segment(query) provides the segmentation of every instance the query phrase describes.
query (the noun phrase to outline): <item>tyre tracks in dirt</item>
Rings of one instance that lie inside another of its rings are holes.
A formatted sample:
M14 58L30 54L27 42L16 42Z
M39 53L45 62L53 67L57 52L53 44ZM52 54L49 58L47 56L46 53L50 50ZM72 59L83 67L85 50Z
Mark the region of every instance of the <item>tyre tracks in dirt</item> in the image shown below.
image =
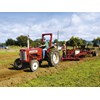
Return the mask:
M50 67L46 64L48 63L44 63L38 70L34 72L30 72L30 69L29 68L25 68L21 70L16 70L12 67L6 68L2 68L0 71L0 87L10 87L17 86L17 84L21 84L33 79L35 79L41 76L50 75L54 73L56 73L72 65L73 64L75 63L73 62L74 63L68 62L67 61L67 65L66 67L66 62L60 62L58 66L54 67Z

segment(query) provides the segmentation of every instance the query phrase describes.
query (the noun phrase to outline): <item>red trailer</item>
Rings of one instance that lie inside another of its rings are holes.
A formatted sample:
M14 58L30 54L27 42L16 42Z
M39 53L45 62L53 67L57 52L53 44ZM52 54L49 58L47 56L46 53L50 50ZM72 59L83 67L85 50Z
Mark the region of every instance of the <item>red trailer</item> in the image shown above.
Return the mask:
M79 48L73 49L70 50L66 48L66 50L64 50L62 48L62 52L63 50L62 58L61 57L62 61L69 60L81 60L82 59L87 55L97 56L97 52L96 51L92 51L88 48L83 49Z

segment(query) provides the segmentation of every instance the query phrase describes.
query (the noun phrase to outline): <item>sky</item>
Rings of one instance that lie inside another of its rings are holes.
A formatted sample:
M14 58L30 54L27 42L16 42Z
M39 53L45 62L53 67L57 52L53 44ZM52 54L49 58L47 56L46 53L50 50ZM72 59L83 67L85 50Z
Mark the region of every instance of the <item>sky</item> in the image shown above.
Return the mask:
M29 35L31 39L35 40L36 39L40 38L42 33L53 33L53 40L57 38L57 34L59 30L59 40L65 40L65 41L69 40L72 36L76 36L77 37L82 38L89 41L94 39L95 38L100 37L100 13L98 12L78 12L0 12L0 37L1 35L0 41L1 43L5 42L8 38L17 39L15 38L21 35Z

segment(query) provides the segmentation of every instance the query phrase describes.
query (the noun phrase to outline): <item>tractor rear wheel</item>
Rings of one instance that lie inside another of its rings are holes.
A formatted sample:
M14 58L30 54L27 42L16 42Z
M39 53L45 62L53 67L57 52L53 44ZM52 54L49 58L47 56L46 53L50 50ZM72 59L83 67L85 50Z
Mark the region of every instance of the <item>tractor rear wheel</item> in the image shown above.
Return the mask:
M30 65L30 70L33 72L38 69L39 65L39 62L36 60L31 60Z
M49 53L49 55L48 62L50 66L55 66L59 63L60 59L60 55L58 51L56 50L52 51Z
M23 65L19 58L17 58L14 63L14 68L18 70L22 68L23 66Z

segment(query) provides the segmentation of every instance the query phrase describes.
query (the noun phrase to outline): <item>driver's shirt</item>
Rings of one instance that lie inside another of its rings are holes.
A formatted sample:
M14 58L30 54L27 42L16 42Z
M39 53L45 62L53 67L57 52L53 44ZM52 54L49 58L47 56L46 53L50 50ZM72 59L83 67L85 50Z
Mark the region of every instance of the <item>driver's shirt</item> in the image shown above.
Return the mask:
M46 47L44 48L48 49L49 47L48 41L46 41L45 44Z

